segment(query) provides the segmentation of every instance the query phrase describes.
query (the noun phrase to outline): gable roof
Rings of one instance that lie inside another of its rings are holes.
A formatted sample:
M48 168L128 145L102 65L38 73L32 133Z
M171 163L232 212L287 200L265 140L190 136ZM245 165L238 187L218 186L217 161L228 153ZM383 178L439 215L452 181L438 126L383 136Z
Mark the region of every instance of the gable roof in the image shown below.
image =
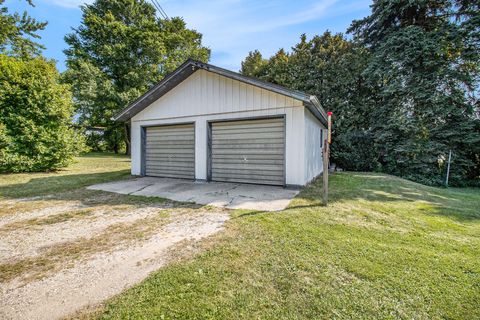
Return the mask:
M326 126L327 116L324 110L321 106L318 100L314 95L310 95L303 92L286 88L282 86L270 83L251 77L247 76L205 63L195 60L189 59L158 83L147 92L134 101L113 117L114 121L127 121L171 90L180 83L196 71L202 69L211 72L248 84L299 100Z

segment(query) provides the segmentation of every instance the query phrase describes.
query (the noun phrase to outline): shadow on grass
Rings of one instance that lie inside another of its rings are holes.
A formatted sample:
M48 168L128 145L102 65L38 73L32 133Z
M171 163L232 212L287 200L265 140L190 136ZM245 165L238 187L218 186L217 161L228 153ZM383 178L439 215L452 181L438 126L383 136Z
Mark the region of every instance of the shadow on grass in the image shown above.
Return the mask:
M246 218L252 216L257 216L263 214L274 214L277 212L265 211L248 211L250 212L241 213L235 216L233 219L237 219Z
M381 203L417 203L415 210L421 214L442 216L449 217L461 222L480 220L480 211L478 204L480 204L480 190L464 189L446 189L426 186L393 176L380 174L347 172L331 174L329 189L329 204L363 200L372 204ZM296 209L320 207L324 207L322 201L322 178L316 180L301 191L297 197L311 203L307 205L300 204L288 207L288 209Z
M52 175L46 177L34 178L34 177L23 183L14 183L0 186L0 196L13 199L20 198L42 196L70 191L94 184L130 178L130 170L118 170L120 171L104 172L100 173L78 174Z

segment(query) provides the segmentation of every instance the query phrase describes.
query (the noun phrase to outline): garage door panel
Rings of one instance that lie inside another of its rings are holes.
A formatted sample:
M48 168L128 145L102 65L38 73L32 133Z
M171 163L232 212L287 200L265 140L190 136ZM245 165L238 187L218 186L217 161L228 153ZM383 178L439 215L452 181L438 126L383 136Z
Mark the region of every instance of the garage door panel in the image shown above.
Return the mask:
M194 148L194 144L172 144L164 145L161 143L154 142L152 143L157 145L152 147L153 146L147 147L147 148L154 151L157 150L163 151L164 150L179 149L192 152L188 149L192 149Z
M146 171L146 176L161 177L181 178L188 179L194 179L194 174L190 172L187 171L189 170L175 170L175 171L168 169L148 168Z
M226 170L239 171L239 170L244 171L258 171L260 172L264 170L272 170L278 172L280 171L278 170L283 170L283 164L276 164L278 165L270 164L258 164L252 163L244 164L246 163L241 164L237 163L236 164L228 163L220 163L214 162L216 163L211 166L213 170L217 171L217 169L222 169Z
M283 137L283 135L279 137L279 133L275 132L253 133L245 132L241 132L243 133L237 133L229 134L231 133L217 134L212 134L212 139L224 140L233 139L255 139L259 137L260 136L264 139L276 138Z
M169 147L159 148L148 148L147 146L147 154L149 150L151 150L151 154L159 153L164 154L193 154L195 153L188 149L191 149L189 148L173 148Z
M150 141L190 141L194 140L192 139L193 131L191 134L183 135L170 135L172 136L164 135L159 135L147 137L147 140Z
M170 178L189 179L193 179L193 177L192 176L188 174L184 174L183 172L160 171L148 171L147 169L146 174L147 176L158 177Z
M165 129L157 130L156 131L154 126L153 129L148 132L152 135L165 135L188 134L194 131L191 129L178 129L174 127L170 128L165 127Z
M147 149L152 151L153 152L167 152L171 150L181 150L185 151L180 153L194 153L190 150L194 148L194 144L176 145L164 145L160 143L156 142L152 142L149 147L147 143ZM176 153L172 153L172 155L174 154Z
M278 143L274 144L264 143L260 144L256 143L249 142L251 143L246 142L245 143L241 143L233 144L235 143L227 144L216 144L215 147L217 149L266 149L268 148L283 149L284 145L283 143Z
M254 178L257 177L267 176L272 177L283 178L283 175L277 170L245 170L237 169L239 170L222 168L218 168L213 171L215 172L214 176L232 177L235 176L250 176Z
M188 133L166 134L151 134L148 138L148 139L167 140L192 140L193 132L193 131Z
M284 155L282 154L255 154L254 157L249 157L248 161L253 160L271 160L269 159L276 160L284 160ZM222 161L226 159L239 159L245 162L244 158L245 159L242 155L243 154L222 154L220 155L216 155L211 158L215 158L215 160Z
M149 139L153 139L156 138L160 140L168 140L172 139L177 140L190 140L192 137L193 131L188 133L166 134L153 134L149 136Z
M149 168L153 168L162 169L162 168L169 169L180 168L189 167L194 165L194 161L179 161L169 162L165 162L161 164L157 164L160 162L156 161L150 161L150 163L147 159L147 163L149 166Z
M146 160L149 161L194 161L194 155L187 155L189 154L183 155L176 155L174 156L170 155L155 154L147 156Z
M285 127L283 118L277 118L275 119L247 120L214 123L212 124L211 147L211 174L212 180L220 181L264 184L283 185L285 180L284 176L285 156Z
M243 120L234 121L216 122L215 124L215 128L220 128L229 127L233 124L236 126L248 125L255 126L264 126L268 124L272 124L283 125L283 118L267 118L263 119L259 119Z
M195 147L192 145L183 145L181 146L165 146L157 148L152 148L146 149L151 151L150 155L159 154L165 154L173 156L185 156L190 154L192 155L195 153L190 150L187 149L192 149Z
M268 130L268 132L284 132L283 127L271 127L267 128L261 127L257 127L259 128L235 128L218 130L212 130L213 135L228 133L230 134L245 133L262 133Z
M168 177L176 176L179 178L185 178L192 179L191 175L181 170L170 170L164 169L166 170L154 169L150 169L146 172L149 176Z
M148 130L149 132L149 137L164 137L181 136L192 137L191 134L193 134L194 130L175 130L171 128L170 129L162 130Z
M265 184L279 185L283 184L283 176L270 176L264 175L266 176L250 175L237 175L233 174L228 176L220 176L216 175L211 178L215 181L224 182L240 182L244 183Z
M184 163L181 164L179 163L174 164L170 163L164 163L160 165L151 163L148 165L148 169L151 170L156 171L154 170L161 171L167 171L171 170L178 171L183 171L186 173L190 174L190 172L186 169L193 165L194 164Z
M285 164L283 159L278 160L270 159L255 159L253 160L252 159L248 160L249 165L250 164L254 164L275 165L281 165ZM238 165L242 165L246 162L242 159L239 158L235 159L216 159L215 163L218 164Z
M188 125L174 125L154 127L148 127L146 130L146 138L145 171L146 175L151 176L194 179L194 170L195 164L194 159L194 124Z
M264 121L260 120L239 120L243 122L244 123L238 123L233 126L226 122L237 122L235 121L227 121L222 123L218 122L216 124L215 128L211 129L218 130L232 130L240 128L242 129L265 128L279 127L283 127L283 124L275 121L267 120Z
M235 178L231 179L225 179L220 182L240 183L252 184L271 185L281 185L280 182L277 181L265 180L253 182L251 180L247 179L242 179Z
M250 156L248 158L252 157L254 158L257 154L260 155L282 155L284 154L284 150L280 149L258 149L254 150L250 151L248 155ZM213 156L218 155L245 155L248 153L244 150L232 149L218 149L214 148L212 151Z
M193 146L195 141L183 139L149 139L145 141L147 142L156 144L158 147L167 146L188 145Z
M181 159L177 158L175 159L168 159L161 161L157 159L147 159L147 164L154 167L179 166L190 166L194 165L194 160L192 159Z
M174 158L170 158L162 157L164 158L153 157L149 157L151 158L147 158L146 161L147 162L152 165L153 165L157 163L162 162L166 164L170 163L179 162L186 162L184 163L194 162L194 158L193 157L187 158L177 158L179 157Z
M194 124L187 124L183 125L167 125L151 127L148 128L151 134L152 133L156 133L160 132L164 133L173 132L192 131L194 130L193 125Z
M192 179L192 178L191 174L187 173L186 174L184 170L160 169L152 168L146 171L149 176L167 177L172 177L172 175L176 176L179 178L185 178Z
M218 140L212 141L213 146L221 145L240 144L249 143L248 140L242 139L232 139L220 140L216 139ZM270 144L268 143L275 144L279 144L277 143L283 144L284 142L284 138L279 138L265 139L257 138L256 140L255 138L255 143L265 143Z
M250 170L236 170L218 169L214 170L212 176L215 177L248 177L252 179L263 179L263 177L269 177L269 179L283 179L283 175L281 172L275 171Z

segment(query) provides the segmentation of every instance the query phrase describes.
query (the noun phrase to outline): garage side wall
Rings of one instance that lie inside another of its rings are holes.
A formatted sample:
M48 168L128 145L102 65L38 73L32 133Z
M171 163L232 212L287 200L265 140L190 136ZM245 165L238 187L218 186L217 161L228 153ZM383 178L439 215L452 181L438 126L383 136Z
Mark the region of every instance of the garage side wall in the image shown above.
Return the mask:
M305 147L304 139L305 135L305 109L301 101L231 79L203 70L198 70L173 89L132 118L131 122L132 168L132 175L141 175L141 128L147 126L195 122L195 180L207 180L207 131L209 121L242 119L264 117L284 116L286 129L285 154L285 179L287 185L303 185L305 181L304 163Z
M311 112L305 109L305 159L304 157L305 165L305 176L304 174L305 183L309 182L322 173L323 169L322 144L322 140L325 136L325 128Z

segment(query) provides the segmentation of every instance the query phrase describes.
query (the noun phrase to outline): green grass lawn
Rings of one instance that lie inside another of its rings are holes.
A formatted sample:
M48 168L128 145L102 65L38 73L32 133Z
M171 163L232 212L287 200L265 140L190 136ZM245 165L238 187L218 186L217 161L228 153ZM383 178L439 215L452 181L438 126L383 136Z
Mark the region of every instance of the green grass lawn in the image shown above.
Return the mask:
M104 309L94 315L101 318L166 319L304 319L325 318L348 319L396 318L411 319L480 319L480 189L442 189L427 187L394 177L378 174L338 173L331 176L331 204L326 208L320 205L321 180L303 190L286 211L274 213L254 212L235 212L225 231L204 244L206 252L186 261L180 261L155 273L145 281L108 302Z
M388 175L355 173L336 173L331 176L329 207L321 206L321 179L304 189L285 211L275 212L231 211L232 218L226 225L225 230L199 244L202 249L198 255L181 257L171 265L156 272L143 282L108 301L94 312L81 315L86 318L145 319L305 319L325 318L346 319L480 319L480 189L446 189L427 187ZM42 195L77 189L87 185L128 176L128 158L112 156L91 155L83 158L69 169L58 173L5 175L0 176L0 195L6 198Z
M76 159L72 165L65 169L58 170L57 172L43 173L0 174L0 198L15 198L30 197L46 195L58 192L64 192L81 188L92 184L99 183L130 177L130 160L127 156L104 153L91 153L82 157Z

